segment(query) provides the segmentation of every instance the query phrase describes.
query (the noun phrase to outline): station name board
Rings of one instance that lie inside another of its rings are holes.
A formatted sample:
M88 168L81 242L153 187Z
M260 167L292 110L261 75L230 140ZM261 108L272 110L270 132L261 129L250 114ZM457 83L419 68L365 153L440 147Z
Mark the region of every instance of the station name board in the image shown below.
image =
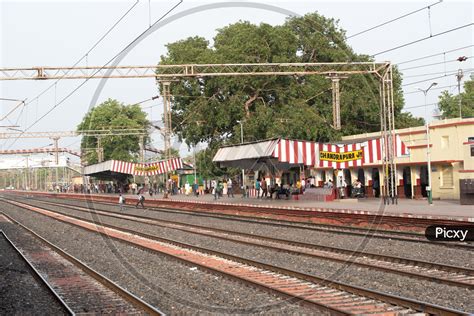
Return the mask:
M325 151L320 151L319 157L321 161L322 160L336 162L344 162L349 161L358 160L362 159L363 155L363 151L362 149L360 150L353 151L341 153Z
M158 165L154 166L140 165L136 165L135 167L135 171L144 172L149 172L156 171L160 169Z

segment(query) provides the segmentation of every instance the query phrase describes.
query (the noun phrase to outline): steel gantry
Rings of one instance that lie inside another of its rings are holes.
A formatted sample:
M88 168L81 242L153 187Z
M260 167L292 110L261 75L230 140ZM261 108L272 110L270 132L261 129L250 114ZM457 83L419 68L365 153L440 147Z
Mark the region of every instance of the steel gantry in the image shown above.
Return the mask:
M105 136L121 136L136 135L140 137L140 141L143 142L143 138L146 134L145 129L120 129L98 130L69 131L38 132L14 132L0 133L0 139L34 138L51 138L54 142L54 148L48 152L55 152L55 160L56 166L59 162L59 152L65 152L63 151L71 152L58 147L58 142L61 137L75 137L79 136L96 137L98 141L96 150L98 155L99 162L103 161L103 149L100 142L101 138ZM11 154L14 150L9 151L0 151L0 154Z
M392 66L390 62L343 62L339 63L266 63L244 64L237 63L231 64L192 64L170 65L122 66L53 67L9 68L0 68L0 80L37 80L60 79L89 79L112 78L155 78L161 85L160 89L165 103L165 153L169 153L170 148L171 122L169 112L171 112L171 97L169 93L170 82L184 78L214 77L225 76L298 76L317 75L324 76L332 81L333 93L333 124L334 128L340 128L339 99L338 85L340 79L354 75L373 75L379 80L381 133L384 140L383 162L384 170L384 184L382 192L385 203L397 203L395 150L394 131L395 127L394 112Z

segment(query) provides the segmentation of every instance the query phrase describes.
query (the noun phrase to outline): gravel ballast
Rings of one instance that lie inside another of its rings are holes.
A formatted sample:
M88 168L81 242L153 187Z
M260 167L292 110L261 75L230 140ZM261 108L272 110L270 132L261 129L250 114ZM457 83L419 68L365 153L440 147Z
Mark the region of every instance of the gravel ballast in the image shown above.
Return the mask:
M68 315L66 310L46 287L38 277L34 276L34 273L24 260L8 242L3 235L0 234L0 274L1 278L0 285L0 315ZM13 224L4 223L0 223L0 230L3 230L11 240L9 233L17 234L3 229L2 224L6 226Z
M81 260L99 272L110 278L149 303L168 313L194 313L198 311L213 314L257 314L266 313L288 315L304 313L309 314L315 311L273 295L220 276L204 272L193 266L188 266L168 257L155 254L131 246L46 217L42 215L0 202L0 209L47 239ZM18 228L4 227L3 229L13 236Z
M168 220L214 228L224 229L246 233L291 240L325 246L334 247L365 252L371 252L391 256L395 256L436 263L465 267L474 268L474 260L472 260L474 252L457 248L450 248L434 244L408 242L396 240L340 234L336 232L324 232L315 230L281 227L244 222L234 221L230 219L226 219L198 216L190 214L185 214L165 212L149 209L136 209L133 207L127 207L125 213L146 216L158 219ZM56 202L80 206L107 210L118 211L118 206L109 205L98 203L86 203L85 201L65 200L56 199Z
M228 253L246 258L284 267L290 269L360 286L380 291L467 311L474 311L474 306L471 299L472 292L468 289L438 284L427 280L421 280L356 266L348 266L341 263L295 255L244 245L238 243L220 240L215 238L201 236L171 229L107 217L100 217L101 222L124 227L146 233ZM54 209L69 214L79 216L86 219L91 219L91 214L77 211L64 209L48 205L43 205L49 209ZM463 251L464 260L469 260L469 252ZM243 223L237 223L231 228L236 231ZM443 250L450 251L445 246L438 249L438 255L443 255L439 251ZM137 211L142 215L147 211ZM97 214L92 217L97 220ZM107 209L101 204L100 208ZM258 231L263 232L261 227ZM413 242L408 244L413 246Z

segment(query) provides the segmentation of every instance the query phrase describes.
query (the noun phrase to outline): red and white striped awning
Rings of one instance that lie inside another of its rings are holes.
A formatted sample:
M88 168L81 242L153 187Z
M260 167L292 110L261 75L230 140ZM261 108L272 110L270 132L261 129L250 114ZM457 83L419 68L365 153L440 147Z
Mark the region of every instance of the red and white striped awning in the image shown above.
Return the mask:
M326 143L320 143L309 141L304 141L284 139L279 139L226 147L220 148L212 161L221 163L221 165L236 167L240 164L244 167L249 166L248 161L265 158L269 161L273 160L276 167L276 162L291 165L304 165L318 168L344 168L361 166L365 164L373 164L381 161L383 156L383 148L384 142L383 138L375 138L363 142L348 144ZM401 140L399 135L395 135L394 147L393 149L396 157L400 157L409 155L409 151L407 147Z
M84 174L91 174L108 171L139 176L149 176L167 173L168 172L183 168L183 163L181 158L173 158L171 159L157 162L143 163L135 163L116 160L112 160L97 164L85 167Z
M300 141L281 139L275 149L273 156L277 158L281 162L286 162L292 164L300 164L324 168L333 168L337 169L361 166L365 164L371 164L382 160L384 139L382 137L358 143L346 144L319 143L308 141ZM409 150L405 144L401 141L399 135L395 135L394 150L395 156L398 157L409 155ZM333 158L324 159L322 153L326 153Z

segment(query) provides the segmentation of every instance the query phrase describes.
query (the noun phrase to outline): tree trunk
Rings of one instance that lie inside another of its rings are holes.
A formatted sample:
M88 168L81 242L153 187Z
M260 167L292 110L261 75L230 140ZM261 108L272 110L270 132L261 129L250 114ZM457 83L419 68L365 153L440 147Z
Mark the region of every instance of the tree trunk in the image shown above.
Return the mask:
M256 93L250 97L249 100L246 101L244 105L246 114L246 117L249 118L250 116L250 112L249 108L253 101L255 101L257 99L258 93Z

